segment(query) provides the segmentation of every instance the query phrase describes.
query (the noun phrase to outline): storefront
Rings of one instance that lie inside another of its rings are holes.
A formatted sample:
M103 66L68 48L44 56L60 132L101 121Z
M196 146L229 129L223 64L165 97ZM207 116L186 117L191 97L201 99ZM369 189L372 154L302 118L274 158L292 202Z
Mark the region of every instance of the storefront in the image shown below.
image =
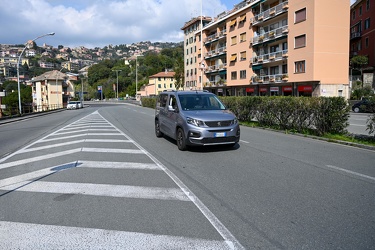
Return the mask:
M282 88L282 92L283 96L292 96L293 94L293 87L291 86L283 86Z
M259 96L267 96L268 90L268 88L266 87L259 87Z
M253 87L247 87L246 90L246 96L255 96L256 95L255 92L255 88Z
M300 85L302 86L298 86L298 96L306 96L311 97L312 95L313 89L312 85Z
M270 95L273 96L278 96L279 94L279 87L270 87Z

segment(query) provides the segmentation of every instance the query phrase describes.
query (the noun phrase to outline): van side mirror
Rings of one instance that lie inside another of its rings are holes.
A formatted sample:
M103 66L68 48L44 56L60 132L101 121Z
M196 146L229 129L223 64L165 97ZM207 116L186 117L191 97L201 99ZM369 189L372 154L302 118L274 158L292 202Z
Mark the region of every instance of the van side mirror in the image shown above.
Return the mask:
M168 105L168 111L174 112L178 112L178 108L177 107L175 108L174 109L172 105Z

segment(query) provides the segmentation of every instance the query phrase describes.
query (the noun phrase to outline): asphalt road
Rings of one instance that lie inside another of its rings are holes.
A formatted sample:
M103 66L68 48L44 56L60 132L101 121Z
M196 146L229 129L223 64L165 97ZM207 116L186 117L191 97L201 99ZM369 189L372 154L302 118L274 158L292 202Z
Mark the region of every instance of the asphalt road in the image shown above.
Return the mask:
M84 248L141 249L254 249L375 249L375 152L368 150L255 128L241 127L241 140L237 148L230 149L221 147L193 148L184 152L179 151L174 141L167 138L156 138L154 133L153 110L132 105L118 105L112 106L97 104L81 110L65 111L35 119L0 126L0 247L51 249L49 248Z

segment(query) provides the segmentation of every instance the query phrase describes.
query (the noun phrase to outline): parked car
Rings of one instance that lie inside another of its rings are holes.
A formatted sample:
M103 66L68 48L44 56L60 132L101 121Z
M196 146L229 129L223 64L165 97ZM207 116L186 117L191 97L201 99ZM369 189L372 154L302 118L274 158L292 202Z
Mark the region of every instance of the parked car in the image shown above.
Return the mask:
M352 106L352 110L356 113L361 112L375 112L375 102L367 99L362 99L362 100L356 103Z
M189 146L223 145L222 144L233 146L240 141L240 130L239 123L235 115L227 109L217 96L212 93L204 91L165 91L160 94L156 102L155 119L155 133L158 138L164 135L176 140L177 144L179 150L184 150Z
M75 101L72 101L68 102L66 109L67 108L69 110L78 109L79 107L78 108L78 103Z

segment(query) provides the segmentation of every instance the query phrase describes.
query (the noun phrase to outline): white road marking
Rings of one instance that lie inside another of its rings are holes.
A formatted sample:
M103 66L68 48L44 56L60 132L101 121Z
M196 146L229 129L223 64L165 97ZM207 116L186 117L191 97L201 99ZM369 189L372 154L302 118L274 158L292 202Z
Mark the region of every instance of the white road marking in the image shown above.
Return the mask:
M149 187L140 186L120 185L99 184L83 183L53 182L35 181L26 181L22 182L19 182L15 184L1 187L1 190L13 191L36 192L62 194L73 194L97 196L115 197L124 198L156 199L163 200L171 200L190 201L183 191L178 188L171 188Z
M250 142L247 141L241 140L239 141L247 144Z
M56 157L63 156L67 156L65 155L76 153L81 151L81 148L76 148L78 149L73 149L45 155L25 159L11 162L0 164L0 169L3 169L28 163L33 162L49 159Z
M230 249L226 243L221 241L208 240L174 236L149 234L144 233L120 231L99 229L63 226L45 225L14 222L0 221L0 249L38 249L42 250L57 249L117 249L138 250L161 249L194 249L200 249L204 250L209 249L222 250L226 250Z
M330 168L344 172L357 176L361 177L375 181L375 177L373 177L359 173L345 169L338 167L330 165L325 165L329 168Z
M84 147L86 148L82 148L82 152L88 152L105 153L118 153L135 154L143 154L145 153L141 150L137 149L124 149L106 148L90 148Z
M354 126L365 127L367 125L355 124L350 124L350 126Z
M56 133L53 135L62 135L66 134L79 133L93 131L117 131L114 129L86 129L82 130L77 130L73 131L61 132Z
M77 165L80 167L91 168L101 168L122 169L134 169L155 170L162 170L159 166L154 163L146 163L126 162L109 162L99 161L101 162L93 161L78 161Z

